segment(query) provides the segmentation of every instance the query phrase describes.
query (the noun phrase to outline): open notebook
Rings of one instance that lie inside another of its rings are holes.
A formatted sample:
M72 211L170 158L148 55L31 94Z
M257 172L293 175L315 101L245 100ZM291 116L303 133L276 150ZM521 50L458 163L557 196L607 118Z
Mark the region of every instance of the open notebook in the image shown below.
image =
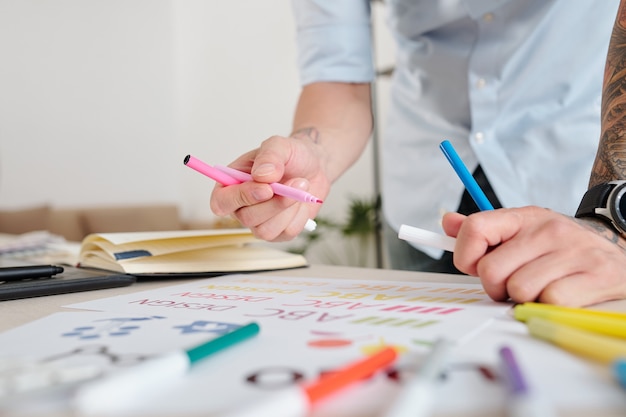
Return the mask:
M241 272L254 272L294 268L307 266L307 261L302 255L290 253L273 247L268 243L259 241L249 229L222 229L120 233L102 233L89 235L82 242L78 260L80 267L90 267L136 275L182 275L213 276Z

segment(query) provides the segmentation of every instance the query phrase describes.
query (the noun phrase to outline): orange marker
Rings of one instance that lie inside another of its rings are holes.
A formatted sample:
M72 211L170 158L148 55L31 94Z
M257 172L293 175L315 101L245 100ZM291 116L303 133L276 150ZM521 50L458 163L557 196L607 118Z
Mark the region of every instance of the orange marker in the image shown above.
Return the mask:
M254 404L249 408L228 415L231 417L303 417L309 414L315 403L329 395L336 392L350 384L369 377L376 372L390 365L397 357L397 351L391 347L386 347L374 354L344 367L324 375L315 381L284 390L258 404Z

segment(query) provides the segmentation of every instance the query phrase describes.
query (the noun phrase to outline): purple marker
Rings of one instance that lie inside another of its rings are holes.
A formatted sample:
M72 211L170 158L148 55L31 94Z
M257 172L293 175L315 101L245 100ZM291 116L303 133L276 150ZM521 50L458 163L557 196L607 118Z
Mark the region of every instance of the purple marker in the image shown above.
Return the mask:
M499 351L501 359L503 376L506 384L509 396L507 404L509 409L508 417L555 417L554 413L543 400L537 397L535 392L530 389L511 348L504 346Z

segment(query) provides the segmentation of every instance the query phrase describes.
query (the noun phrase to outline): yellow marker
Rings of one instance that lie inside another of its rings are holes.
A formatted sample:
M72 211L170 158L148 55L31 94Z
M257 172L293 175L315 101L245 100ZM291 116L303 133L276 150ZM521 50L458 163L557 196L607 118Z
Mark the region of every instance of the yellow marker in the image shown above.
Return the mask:
M602 335L537 317L531 317L527 320L527 324L530 334L536 337L550 342L564 349L576 354L584 356L590 359L608 364L612 364L616 359L626 357L626 341L611 337Z
M528 303L520 304L534 311L538 310L549 311L565 311L583 313L587 315L596 316L600 316L620 318L626 320L626 313L613 311L603 310L596 310L588 308L581 308L567 307L550 304L530 302L526 302Z
M623 338L626 338L626 314L575 308L571 308L535 303L527 303L514 306L514 317L520 321L526 321L532 317L540 317L555 322L602 334Z

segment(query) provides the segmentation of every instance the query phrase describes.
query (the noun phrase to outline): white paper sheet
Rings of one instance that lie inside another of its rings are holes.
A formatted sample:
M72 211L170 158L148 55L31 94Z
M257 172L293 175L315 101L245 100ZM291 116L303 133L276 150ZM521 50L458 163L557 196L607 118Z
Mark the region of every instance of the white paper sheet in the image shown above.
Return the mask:
M182 380L172 384L169 390L138 399L142 413L150 416L197 414L209 417L216 416L241 404L260 399L275 390L315 378L324 372L345 365L386 344L394 345L404 353L393 367L330 397L319 405L313 415L321 417L355 417L378 416L389 405L402 383L419 365L419 361L435 338L444 336L460 342L436 403L437 412L483 415L500 412L505 400L503 388L498 380L496 364L498 344L508 341L533 356L534 372L548 372L553 387L543 387L559 406L590 406L626 407L619 388L597 373L597 369L581 360L526 336L524 326L508 317L511 304L491 302L478 285L413 282L381 282L312 278L260 277L233 275L107 298L68 306L77 309L100 310L59 313L0 335L2 355L21 354L39 360L62 357L64 361L91 361L110 371L121 365L119 358L140 358L196 344L227 324L239 325L256 320L262 331L258 336L202 361ZM570 395L582 389L581 395Z

